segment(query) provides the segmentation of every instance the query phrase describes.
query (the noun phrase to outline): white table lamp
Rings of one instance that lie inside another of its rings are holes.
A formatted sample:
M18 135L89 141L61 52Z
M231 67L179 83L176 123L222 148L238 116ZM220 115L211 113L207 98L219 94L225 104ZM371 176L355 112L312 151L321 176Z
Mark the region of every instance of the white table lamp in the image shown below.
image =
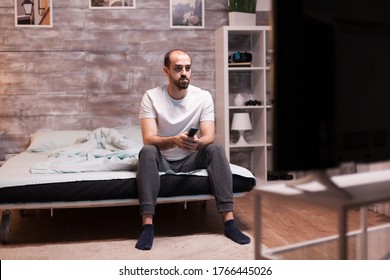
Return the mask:
M232 123L231 129L234 130L238 130L240 134L239 140L234 144L239 145L246 145L247 143L244 137L244 131L253 129L252 128L249 113L234 113Z

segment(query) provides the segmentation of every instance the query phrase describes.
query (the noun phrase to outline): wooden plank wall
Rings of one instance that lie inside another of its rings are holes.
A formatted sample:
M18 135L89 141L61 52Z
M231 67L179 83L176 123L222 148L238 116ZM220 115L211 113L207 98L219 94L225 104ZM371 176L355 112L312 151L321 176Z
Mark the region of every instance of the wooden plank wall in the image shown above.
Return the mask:
M23 151L28 145L30 133L40 129L94 129L100 127L113 127L139 123L138 118L139 104L145 90L165 83L166 79L162 72L162 62L164 53L171 48L182 48L188 50L193 58L193 84L209 90L215 97L214 33L215 29L228 24L227 0L205 0L205 29L169 29L169 0L136 0L136 9L108 10L92 10L88 8L88 0L53 0L53 28L15 28L14 23L14 13L13 0L0 0L0 160L4 160L5 154Z

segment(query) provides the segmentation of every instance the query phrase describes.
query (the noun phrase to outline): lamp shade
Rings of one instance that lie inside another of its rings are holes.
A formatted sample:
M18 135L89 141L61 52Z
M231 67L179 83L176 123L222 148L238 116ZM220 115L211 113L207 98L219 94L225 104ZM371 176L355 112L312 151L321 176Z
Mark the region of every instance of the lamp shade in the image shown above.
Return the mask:
M32 2L29 0L24 0L21 5L23 6L24 10L26 15L32 15L32 12L33 2Z
M231 129L234 130L251 130L252 128L249 113L245 112L246 113L234 113L232 123Z

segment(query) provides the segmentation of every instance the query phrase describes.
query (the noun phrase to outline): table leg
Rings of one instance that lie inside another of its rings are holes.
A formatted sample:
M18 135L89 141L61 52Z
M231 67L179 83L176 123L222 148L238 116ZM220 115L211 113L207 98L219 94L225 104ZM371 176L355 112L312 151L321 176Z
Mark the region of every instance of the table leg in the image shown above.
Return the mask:
M368 215L367 207L363 206L360 209L360 217L361 237L361 245L360 243L361 248L360 252L361 254L360 258L363 260L367 260L368 258L367 245L368 247L367 234L368 224L368 220L367 213Z
M261 197L259 193L257 193L255 197L255 203L254 216L255 222L254 220L255 230L255 236L254 240L255 244L254 248L255 248L255 260L262 259L261 246L261 227L262 223L261 218Z
M343 207L339 210L339 259L344 260L348 259L347 244L347 211L348 210Z

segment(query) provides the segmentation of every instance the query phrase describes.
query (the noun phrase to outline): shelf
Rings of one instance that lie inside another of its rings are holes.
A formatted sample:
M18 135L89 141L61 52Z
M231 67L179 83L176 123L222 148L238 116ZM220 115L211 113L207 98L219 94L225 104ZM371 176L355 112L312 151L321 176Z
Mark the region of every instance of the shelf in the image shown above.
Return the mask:
M257 105L255 106L248 106L242 105L244 106L229 106L229 110L246 110L259 109L263 109L267 107L272 108L272 106Z
M230 147L233 148L240 148L245 147L243 148L248 147L266 147L269 146L265 143L255 142L249 142L246 144L244 144L236 145L235 142L230 142Z
M270 70L266 67L229 67L228 70L231 71L255 71Z
M244 67L248 68L252 67L252 63L250 62L231 62L230 64L229 62L229 67Z
M271 116L272 104L268 104L270 88L270 68L268 64L270 53L270 26L225 26L215 30L215 53L216 75L216 141L222 145L229 161L239 163L251 170L255 177L262 181L266 181L272 146L266 139L272 139L268 126L271 122L267 119ZM237 138L230 128L234 113L249 112L252 128L247 138L248 144L235 144ZM229 63L228 58L236 51L252 53L252 61L242 66L238 63ZM235 94L243 94L245 102L251 100L259 100L262 105L250 106L234 106Z

